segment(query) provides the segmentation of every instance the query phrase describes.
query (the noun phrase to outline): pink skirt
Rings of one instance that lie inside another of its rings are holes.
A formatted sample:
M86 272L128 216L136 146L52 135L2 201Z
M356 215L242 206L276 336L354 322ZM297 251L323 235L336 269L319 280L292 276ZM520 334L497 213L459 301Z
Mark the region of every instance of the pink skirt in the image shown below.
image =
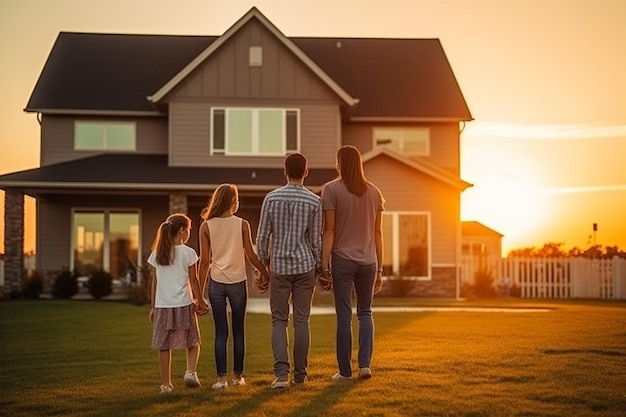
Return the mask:
M153 327L152 348L159 350L182 349L188 349L201 344L199 327L196 312L195 314L193 304L184 307L168 308L155 308Z

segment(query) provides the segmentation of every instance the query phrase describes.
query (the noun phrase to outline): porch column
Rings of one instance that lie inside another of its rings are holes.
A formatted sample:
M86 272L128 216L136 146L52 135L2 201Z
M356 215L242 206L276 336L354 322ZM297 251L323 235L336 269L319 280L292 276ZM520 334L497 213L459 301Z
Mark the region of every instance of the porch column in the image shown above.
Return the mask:
M183 213L187 214L188 207L187 200L187 194L178 192L179 193L169 193L169 214L176 213Z
M7 297L20 292L22 288L22 277L24 265L24 194L20 189L5 189L5 223L4 227L5 239L5 243L4 276L5 280L4 291L4 296Z

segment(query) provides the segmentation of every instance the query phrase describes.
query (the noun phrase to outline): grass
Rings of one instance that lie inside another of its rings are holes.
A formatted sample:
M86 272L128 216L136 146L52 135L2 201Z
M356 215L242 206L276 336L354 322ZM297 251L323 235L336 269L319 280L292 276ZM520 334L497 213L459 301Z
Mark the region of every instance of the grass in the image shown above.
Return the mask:
M209 387L214 381L213 328L211 317L200 318L203 343L199 371L203 387L195 390L183 388L184 352L175 350L173 357L174 393L165 397L158 394L159 376L156 353L150 349L151 330L147 308L116 302L39 300L35 301L0 302L0 416L82 416L93 417L126 416L319 416L626 416L626 303L566 301L508 300L457 302L380 299L376 305L408 304L433 306L452 305L532 307L549 307L550 312L516 313L464 312L375 313L376 337L372 380L347 383L331 383L330 376L335 373L334 316L313 316L308 387L270 390L273 360L269 339L271 322L267 315L249 313L247 323L246 386L215 393Z

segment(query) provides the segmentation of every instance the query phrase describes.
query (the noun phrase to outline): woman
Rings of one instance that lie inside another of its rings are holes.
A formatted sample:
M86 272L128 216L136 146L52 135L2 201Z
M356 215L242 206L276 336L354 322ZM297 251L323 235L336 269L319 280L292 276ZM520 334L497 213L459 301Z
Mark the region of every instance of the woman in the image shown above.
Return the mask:
M384 199L377 187L365 178L361 155L354 146L342 146L336 153L336 168L340 177L323 185L322 196L324 215L324 224L322 250L322 279L332 281L337 319L336 340L336 349L339 371L331 378L336 381L352 379L351 359L352 343L351 321L352 317L351 300L353 289L356 293L357 315L359 322L358 377L362 379L371 378L370 362L372 357L374 328L372 314L372 303L373 295L379 292L382 286L383 239L382 232L382 213L384 209Z

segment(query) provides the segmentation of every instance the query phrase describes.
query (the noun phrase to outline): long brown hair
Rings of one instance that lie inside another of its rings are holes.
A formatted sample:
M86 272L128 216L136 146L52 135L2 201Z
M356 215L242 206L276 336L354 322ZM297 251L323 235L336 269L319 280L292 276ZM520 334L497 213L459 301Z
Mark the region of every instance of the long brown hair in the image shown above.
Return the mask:
M346 145L339 148L336 155L339 173L342 181L350 193L360 196L364 195L367 189L368 183L364 173L361 155L357 148L351 145Z
M175 239L181 229L191 229L191 219L183 213L174 213L167 217L167 218L159 227L157 231L156 236L151 249L156 251L156 260L158 265L171 265L174 259L174 247L177 243Z
M220 216L230 209L237 200L238 198L238 190L236 186L232 184L226 183L218 186L212 195L206 207L201 211L201 218L205 220Z

